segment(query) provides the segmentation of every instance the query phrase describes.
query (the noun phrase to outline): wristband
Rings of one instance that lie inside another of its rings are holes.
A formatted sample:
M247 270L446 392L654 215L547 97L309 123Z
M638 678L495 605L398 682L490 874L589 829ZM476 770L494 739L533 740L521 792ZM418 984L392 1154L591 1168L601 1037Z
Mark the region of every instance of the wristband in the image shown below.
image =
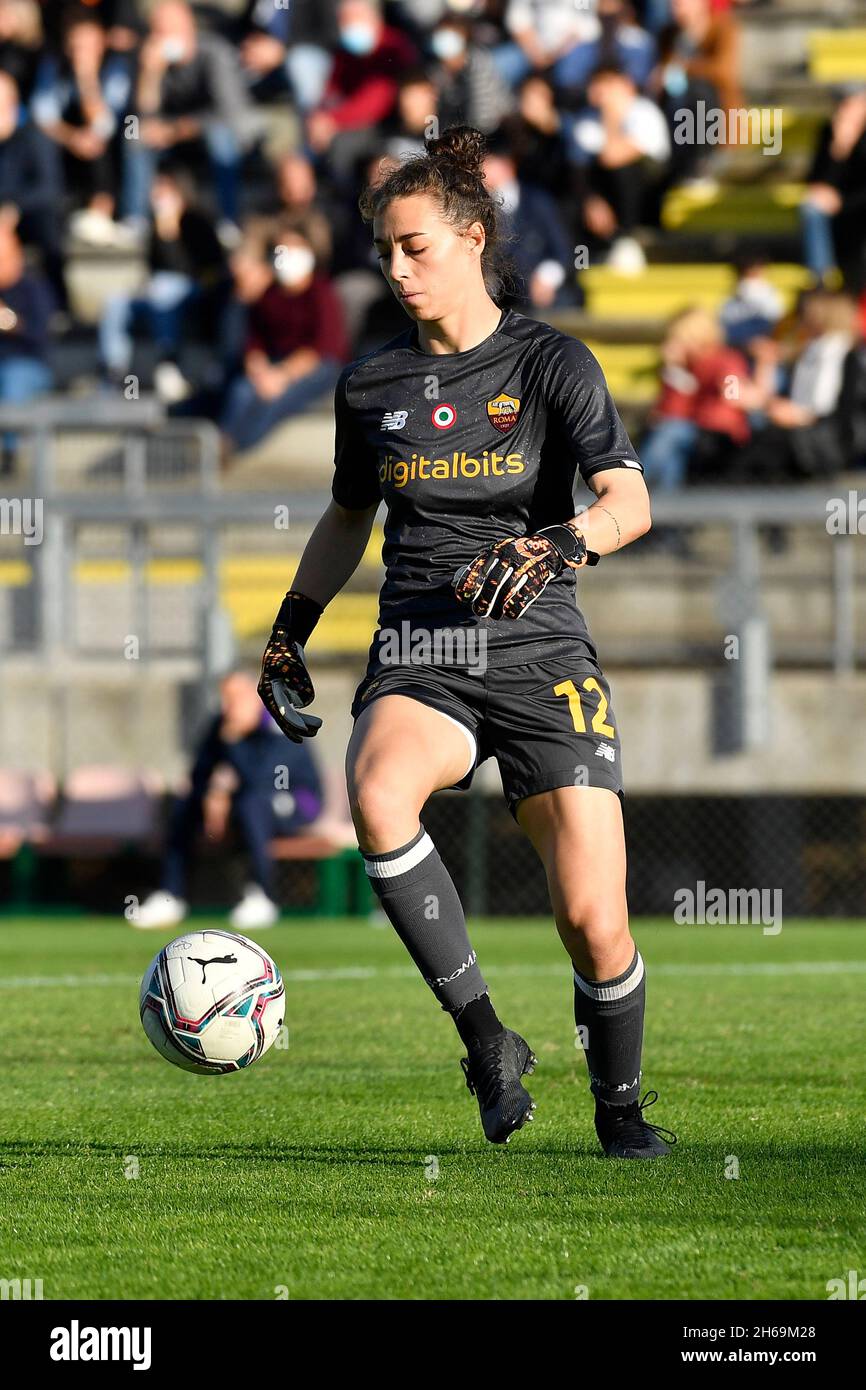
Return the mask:
M274 623L274 627L283 629L290 640L304 646L319 620L324 610L320 604L303 594L291 590L286 593Z
M587 549L585 539L581 533L565 523L561 523L542 528L534 534L547 538L567 564L573 567L580 567L579 563L585 555L587 565L597 565L600 557L596 552Z

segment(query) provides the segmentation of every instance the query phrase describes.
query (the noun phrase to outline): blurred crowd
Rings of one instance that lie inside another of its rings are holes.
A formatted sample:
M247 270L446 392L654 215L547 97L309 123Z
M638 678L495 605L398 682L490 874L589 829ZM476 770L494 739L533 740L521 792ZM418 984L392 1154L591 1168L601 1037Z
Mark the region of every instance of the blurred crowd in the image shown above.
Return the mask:
M866 464L866 352L860 306L852 294L819 286L800 294L795 311L784 315L779 295L765 275L766 265L759 255L744 255L737 260L737 286L717 316L701 307L684 310L670 320L661 347L661 382L659 395L650 413L640 452L650 491L680 488L685 484L769 484L822 479Z
M646 231L658 227L663 197L672 186L706 176L720 147L675 138L681 113L739 107L741 27L734 0L226 0L208 5L176 0L0 0L0 402L21 402L61 381L48 347L49 325L75 342L77 365L88 355L69 303L69 256L137 252L145 268L135 289L106 296L91 344L96 375L121 386L132 370L154 386L172 412L214 418L229 454L253 446L279 423L328 393L342 365L407 326L383 279L356 203L362 189L439 128L467 122L488 135L485 181L500 199L514 273L501 298L537 315L583 302L575 249L628 275L641 272ZM662 389L644 442L650 476L662 487L733 467L732 454L758 460L770 435L793 469L804 431L824 427L858 386L858 297L863 279L866 92L845 93L821 135L802 212L803 258L816 280L793 325L786 324L758 257L741 264L736 292L719 321L697 311L678 316L664 339ZM731 375L740 382L736 401L725 395Z

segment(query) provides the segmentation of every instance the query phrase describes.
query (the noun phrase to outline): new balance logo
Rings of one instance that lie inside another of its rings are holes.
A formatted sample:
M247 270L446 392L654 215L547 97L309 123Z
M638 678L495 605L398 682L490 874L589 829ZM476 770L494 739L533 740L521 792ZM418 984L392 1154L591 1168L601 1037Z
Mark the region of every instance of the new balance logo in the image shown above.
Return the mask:
M612 763L616 761L616 752L614 748L608 745L601 744L595 749L595 756L603 757Z
M406 424L408 416L408 410L398 410L385 413L381 422L380 429L384 431L389 431L402 429Z

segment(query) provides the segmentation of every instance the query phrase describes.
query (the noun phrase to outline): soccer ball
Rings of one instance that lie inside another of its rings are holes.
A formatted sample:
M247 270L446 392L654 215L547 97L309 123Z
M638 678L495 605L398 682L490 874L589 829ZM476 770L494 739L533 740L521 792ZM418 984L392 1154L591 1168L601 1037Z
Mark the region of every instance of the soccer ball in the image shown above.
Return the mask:
M162 1056L180 1068L197 1073L220 1074L249 1066L270 1048L282 1026L285 1012L285 989L279 969L267 953L254 941L230 931L213 930L189 933L171 941L158 952L144 973L140 994L140 1014L145 1033Z

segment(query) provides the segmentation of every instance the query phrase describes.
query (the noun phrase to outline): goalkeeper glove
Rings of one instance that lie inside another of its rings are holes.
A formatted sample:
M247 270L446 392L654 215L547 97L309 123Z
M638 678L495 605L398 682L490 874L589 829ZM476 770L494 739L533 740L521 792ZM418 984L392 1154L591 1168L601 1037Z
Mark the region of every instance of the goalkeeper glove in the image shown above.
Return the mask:
M470 605L475 615L495 618L521 616L546 588L549 582L567 566L574 569L599 563L598 553L588 550L583 535L570 524L554 524L526 537L507 538L487 547L471 562L457 571L452 582L458 599Z
M313 737L323 722L318 717L299 713L300 709L310 704L314 697L314 688L305 663L304 646L323 612L322 606L306 596L291 590L284 597L263 656L258 692L266 708L283 733L294 742L300 743L304 737Z

